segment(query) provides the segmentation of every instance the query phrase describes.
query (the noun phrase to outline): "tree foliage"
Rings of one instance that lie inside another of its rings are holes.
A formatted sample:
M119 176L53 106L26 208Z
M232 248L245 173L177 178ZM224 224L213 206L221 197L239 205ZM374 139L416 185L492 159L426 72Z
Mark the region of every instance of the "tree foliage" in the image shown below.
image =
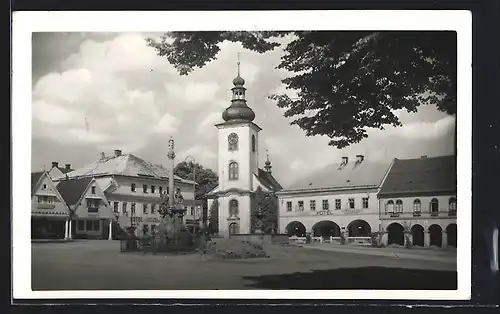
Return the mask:
M218 176L215 172L210 169L204 167L198 163L182 161L175 166L174 170L174 174L184 179L189 180L194 180L199 186L210 184L218 184ZM196 177L193 177L195 173Z
M219 229L219 225L218 220L219 214L218 212L219 208L219 204L217 199L215 199L212 203L209 210L209 224L208 226L210 233L217 233Z
M261 229L263 233L268 234L276 230L278 221L278 213L277 198L274 194L269 192L263 191L261 187L258 187L254 193L251 211L251 233L255 232L256 228L259 224L259 220L262 224Z
M187 75L196 67L200 68L216 58L220 49L219 44L224 41L240 42L244 48L261 53L269 51L283 44L284 54L278 67L294 74L282 80L287 89L297 90L298 98L294 99L285 94L269 96L276 101L278 107L285 109L284 116L292 119L291 124L298 125L309 136L321 135L330 137L329 145L342 148L358 142L367 137L367 129L383 129L386 125L398 126L402 125L394 110L402 109L415 113L422 104L435 104L438 109L449 114L456 114L456 32L426 32L404 31L395 32L353 31L334 32L320 31L303 31L299 32L176 32L166 33L159 42L148 38L147 44L163 56L183 75ZM292 40L276 40L288 34Z

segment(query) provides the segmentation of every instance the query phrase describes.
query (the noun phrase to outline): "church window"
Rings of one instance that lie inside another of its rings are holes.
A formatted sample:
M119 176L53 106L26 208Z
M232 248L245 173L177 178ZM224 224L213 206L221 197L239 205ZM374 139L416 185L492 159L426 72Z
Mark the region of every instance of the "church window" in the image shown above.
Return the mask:
M237 180L238 178L238 164L235 162L231 162L229 165L229 180Z
M238 135L235 133L231 133L228 137L228 145L229 151L237 151L238 149Z
M252 135L252 152L255 152L256 150L256 140L255 135Z
M238 201L236 200L231 200L229 203L229 211L230 217L234 217L238 216L238 211L239 213L238 206Z

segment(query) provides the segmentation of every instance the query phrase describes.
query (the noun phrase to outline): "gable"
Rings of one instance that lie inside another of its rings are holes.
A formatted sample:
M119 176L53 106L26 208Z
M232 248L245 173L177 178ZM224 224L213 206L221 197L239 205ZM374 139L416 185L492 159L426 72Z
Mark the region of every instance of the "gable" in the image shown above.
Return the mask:
M32 215L37 216L68 216L70 212L64 200L49 176L47 172L43 172L34 188L32 192Z
M93 178L82 178L80 179L74 179L62 180L58 182L57 188L64 200L70 207L76 205L79 200L86 190Z
M81 196L78 203L74 205L74 211L76 216L80 218L88 218L111 219L115 219L115 216L112 210L112 207L109 203L103 191L99 185L95 180L91 180Z

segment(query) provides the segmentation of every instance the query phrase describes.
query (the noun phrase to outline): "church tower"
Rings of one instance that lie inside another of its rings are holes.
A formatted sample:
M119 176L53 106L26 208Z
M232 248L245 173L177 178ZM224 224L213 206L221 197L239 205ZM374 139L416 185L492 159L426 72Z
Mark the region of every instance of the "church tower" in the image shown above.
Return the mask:
M231 105L221 114L224 122L216 125L218 129L218 167L219 183L218 187L219 219L219 233L225 236L232 234L250 234L251 198L255 187L254 174L258 174L258 136L261 128L253 122L255 114L251 108L247 106L245 81L240 75L240 63L238 58L238 73L233 82Z

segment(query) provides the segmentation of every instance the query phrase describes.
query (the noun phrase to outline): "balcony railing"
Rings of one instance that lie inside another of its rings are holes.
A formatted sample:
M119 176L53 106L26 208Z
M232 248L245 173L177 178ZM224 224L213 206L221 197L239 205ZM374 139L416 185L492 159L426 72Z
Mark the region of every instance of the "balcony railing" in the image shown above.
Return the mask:
M53 209L55 208L55 204L41 203L39 203L35 206L39 209Z
M89 213L98 213L99 209L100 208L96 207L92 206L93 207L87 207L88 214Z

